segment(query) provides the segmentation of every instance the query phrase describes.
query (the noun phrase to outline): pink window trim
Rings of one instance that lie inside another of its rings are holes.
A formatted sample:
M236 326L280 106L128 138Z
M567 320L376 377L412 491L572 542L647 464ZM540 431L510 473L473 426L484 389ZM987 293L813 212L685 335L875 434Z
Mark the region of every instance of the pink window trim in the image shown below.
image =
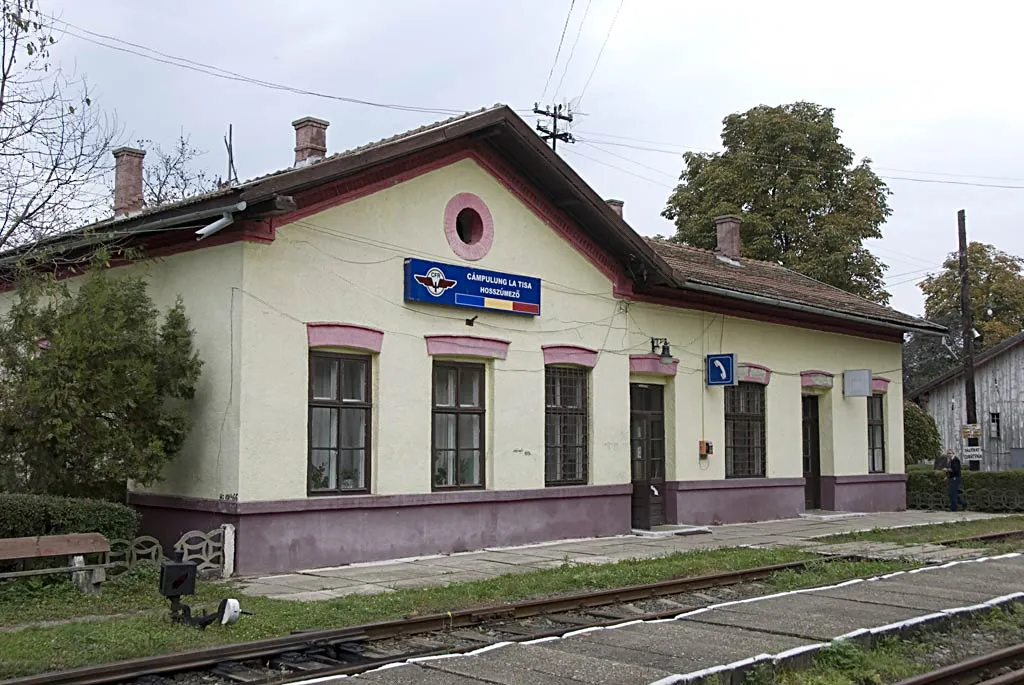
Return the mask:
M510 342L502 340L489 338L467 336L445 335L426 335L425 337L428 355L453 355L502 360L506 359Z
M592 369L597 365L598 351L587 348L569 345L547 345L542 347L545 365L562 364L579 366Z
M450 247L457 256L469 261L476 261L485 257L491 248L494 236L494 225L492 216L487 206L479 196L471 193L463 192L455 195L447 203L444 215L444 229L446 238ZM471 244L467 244L458 236L456 220L460 212L465 209L472 209L478 213L482 222L482 232L478 240Z
M769 384L772 372L769 367L757 364L747 363L738 364L737 375L738 382L744 382L757 383L765 385Z
M800 371L802 387L833 387L834 374L825 371L817 370ZM827 382L820 382L820 380L827 380Z
M357 349L380 354L384 335L382 331L358 325L350 324L325 322L307 323L307 338L309 347L341 347Z
M634 373L667 376L675 376L677 372L677 366L679 362L676 358L669 364L662 363L659 355L651 354L645 354L643 355L630 355L629 359L630 363L630 372Z
M873 393L887 393L889 384L891 382L889 378L881 377L873 377L872 382L872 389Z

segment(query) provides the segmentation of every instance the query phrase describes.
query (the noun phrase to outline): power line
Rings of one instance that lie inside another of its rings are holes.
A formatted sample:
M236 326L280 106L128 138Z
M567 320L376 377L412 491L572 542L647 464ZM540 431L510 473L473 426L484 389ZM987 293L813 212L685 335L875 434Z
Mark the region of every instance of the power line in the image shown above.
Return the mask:
M564 65L563 71L553 96L556 98L561 89L571 62L582 31L583 26L587 17L592 0L588 0L573 43L566 61Z
M680 154L685 151L696 152L715 153L721 151L710 148L704 148L676 143L598 132L578 130L577 133L589 136L597 136L601 138L606 138L652 144L678 148L678 150L671 150L634 146L589 138L591 142L600 144L615 145L646 151L675 154ZM1009 181L1013 182L1024 183L1024 178L931 171L902 169L880 166L875 166L874 170L900 173L928 175L961 178ZM762 155L755 153L745 153L752 156L769 159L776 159L769 155ZM1013 188L1018 186L1007 186Z
M549 74L545 83L541 98L543 100L545 96L551 80L560 55L566 32L572 13L575 4L575 0L571 0L556 51L555 57L550 69Z
M587 141L580 141L594 149L622 160L649 170L666 176L675 180L679 179L677 175L670 173L649 165L647 165L627 157L607 150L604 150Z
M228 70L212 65L165 53L146 46L89 30L53 16L44 14L49 19L88 35L81 35L65 27L66 34L92 44L172 66L193 71L225 80L247 83L271 89L379 108L422 113L453 115L464 114L467 110L415 106L378 102L308 90L256 78ZM111 41L120 45L113 45L104 41Z
M934 184L1003 189L1017 189L1024 190L1024 185L991 184L962 181L935 179L928 179L916 177L879 175L880 179ZM639 146L624 143L578 138L582 142L587 142L593 145L606 145L622 147L644 151L678 155L677 151L659 148ZM820 170L816 167L780 164L774 164L780 168L798 171L809 171L816 172ZM748 156L765 158L773 164L775 157L755 153L742 153ZM746 160L734 158L733 161L742 162Z
M613 17L592 69L577 100L577 106L581 103L584 95L593 77L613 30L625 0L620 0L619 4Z
M580 157L613 169L626 174L649 182L663 188L669 189L673 189L673 187L662 182L627 170L615 165L595 158L573 149L566 150Z

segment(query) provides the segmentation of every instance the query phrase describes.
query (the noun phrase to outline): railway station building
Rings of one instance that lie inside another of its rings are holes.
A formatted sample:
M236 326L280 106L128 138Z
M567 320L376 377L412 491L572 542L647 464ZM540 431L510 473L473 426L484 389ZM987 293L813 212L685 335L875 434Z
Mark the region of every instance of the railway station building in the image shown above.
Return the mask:
M718 250L702 250L642 237L624 219L622 202L601 198L508 107L495 106L338 154L328 154L326 120L296 120L294 158L284 170L153 210L140 206L143 153L126 148L116 151L115 216L67 239L66 250L82 249L83 237L115 231L143 249L146 258L120 268L147 276L151 295L161 306L183 297L204 365L190 438L159 484L132 488L129 502L143 513L144 531L172 543L182 532L230 523L236 527L236 570L252 574L631 532L671 524L715 524L795 517L808 510L881 511L905 509L900 343L906 331L941 333L943 328L819 283L777 265L741 258L741 217L718 218Z

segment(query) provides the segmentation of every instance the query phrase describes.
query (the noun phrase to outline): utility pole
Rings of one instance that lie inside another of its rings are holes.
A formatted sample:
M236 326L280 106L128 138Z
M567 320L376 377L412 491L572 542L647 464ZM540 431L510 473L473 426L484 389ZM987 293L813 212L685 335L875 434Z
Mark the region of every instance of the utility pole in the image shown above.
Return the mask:
M574 143L575 139L568 130L562 131L558 131L558 123L560 120L570 123L574 120L571 111L563 115L563 105L558 105L551 109L540 109L536 102L533 113L546 117L551 120L550 128L540 122L537 123L537 130L544 134L540 137L545 140L550 140L553 150L557 150L557 142L560 140L567 143Z
M966 231L966 216L964 210L958 210L959 252L960 303L962 322L963 354L963 373L965 392L966 422L969 426L978 424L974 371L974 329L969 286L968 245ZM967 447L976 447L980 444L978 437L968 437Z

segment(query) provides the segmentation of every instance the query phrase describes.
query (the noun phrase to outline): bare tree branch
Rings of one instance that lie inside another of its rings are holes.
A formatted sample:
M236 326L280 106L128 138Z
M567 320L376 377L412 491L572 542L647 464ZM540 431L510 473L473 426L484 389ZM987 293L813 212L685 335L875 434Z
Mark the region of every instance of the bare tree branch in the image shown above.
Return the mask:
M119 133L115 122L94 108L86 81L65 73L49 64L49 49L56 42L49 25L36 7L35 0L0 0L0 158L0 251L26 244L75 228L107 213L109 200L103 190L103 178L110 168L110 151Z
M169 203L214 190L217 186L216 181L207 174L205 170L195 168L194 162L205 153L192 146L190 136L181 133L173 148L169 151L164 151L160 145L148 140L139 140L137 146L147 151L147 162L144 168L143 180L145 204L151 207Z

